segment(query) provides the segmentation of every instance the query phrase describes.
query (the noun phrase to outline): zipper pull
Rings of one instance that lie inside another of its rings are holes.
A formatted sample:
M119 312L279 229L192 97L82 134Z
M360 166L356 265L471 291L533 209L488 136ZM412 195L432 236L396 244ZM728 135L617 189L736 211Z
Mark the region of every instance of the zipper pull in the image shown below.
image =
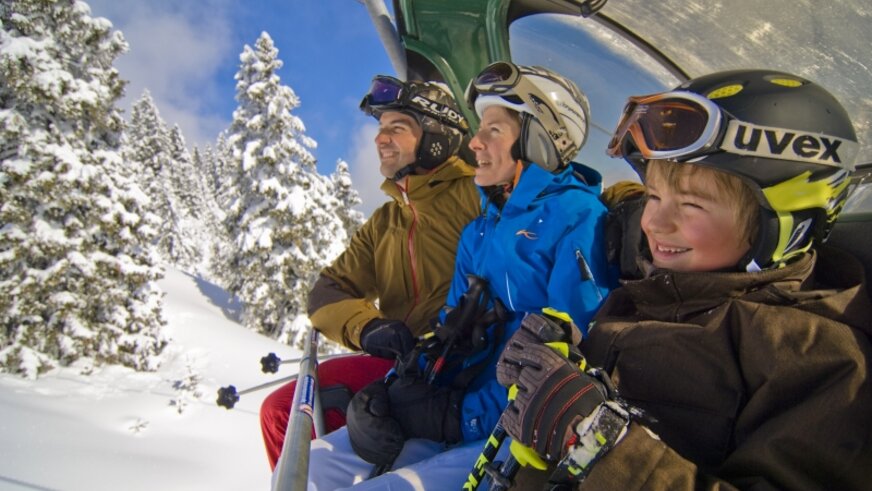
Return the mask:
M590 281L594 280L592 272L588 263L583 255L580 250L576 249L575 253L577 261L581 275L582 281ZM604 300L603 296L595 282L592 285L596 294L596 295L600 302Z

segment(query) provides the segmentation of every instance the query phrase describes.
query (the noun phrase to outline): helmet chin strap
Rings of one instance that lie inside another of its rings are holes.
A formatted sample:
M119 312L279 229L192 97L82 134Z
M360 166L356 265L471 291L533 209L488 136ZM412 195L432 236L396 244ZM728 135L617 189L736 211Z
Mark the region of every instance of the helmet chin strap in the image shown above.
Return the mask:
M418 165L419 156L419 152L421 145L421 140L424 138L419 138L415 150L415 158L412 162L405 166L395 173L391 180L397 182L408 175L412 174L417 169ZM416 115L410 112L404 112L414 117L420 124L420 118Z
M409 164L398 171L394 175L391 179L392 181L397 182L408 175L413 173L418 165L414 162Z

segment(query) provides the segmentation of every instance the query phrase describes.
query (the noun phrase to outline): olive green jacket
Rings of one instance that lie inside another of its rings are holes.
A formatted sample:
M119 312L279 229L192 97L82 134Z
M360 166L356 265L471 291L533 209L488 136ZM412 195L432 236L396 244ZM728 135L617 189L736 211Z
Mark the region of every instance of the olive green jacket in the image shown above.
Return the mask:
M590 364L606 368L624 399L647 412L652 420L633 424L627 436L595 466L582 489L609 490L836 490L872 489L872 347L872 311L863 281L863 269L857 261L840 251L824 248L781 269L752 273L684 273L656 271L645 279L629 281L610 295L581 346Z
M403 320L417 336L429 331L429 321L437 315L445 300L454 268L455 253L461 229L480 211L480 195L473 179L474 169L457 157L453 157L427 175L409 175L397 182L386 180L380 188L393 199L377 209L352 239L345 251L328 267L324 269L309 295L308 313L313 326L330 339L352 349L359 349L361 330L373 318Z

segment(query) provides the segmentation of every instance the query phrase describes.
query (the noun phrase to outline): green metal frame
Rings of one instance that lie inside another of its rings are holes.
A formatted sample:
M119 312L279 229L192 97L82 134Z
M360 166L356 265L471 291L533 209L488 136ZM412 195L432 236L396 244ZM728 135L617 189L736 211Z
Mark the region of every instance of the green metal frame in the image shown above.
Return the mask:
M401 41L406 50L410 73L430 77L439 76L449 87L459 102L463 100L466 87L471 79L485 66L493 61L510 59L508 36L508 11L511 2L503 0L395 0L395 10L398 21L398 30ZM478 120L471 108L461 105L465 115L475 129ZM425 60L430 66L422 66L421 60Z
M469 82L484 66L495 61L511 59L509 43L509 26L514 20L528 15L547 12L582 16L584 0L394 0L394 8L400 40L406 51L409 70L408 76L443 80L449 87L458 101L463 101L466 88ZM472 128L476 129L478 120L472 109L460 104Z

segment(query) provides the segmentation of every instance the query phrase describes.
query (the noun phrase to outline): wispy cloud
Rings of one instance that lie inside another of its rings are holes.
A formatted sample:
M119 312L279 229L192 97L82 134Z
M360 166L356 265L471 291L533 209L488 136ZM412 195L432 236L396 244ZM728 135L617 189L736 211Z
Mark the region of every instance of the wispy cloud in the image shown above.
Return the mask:
M129 81L121 107L127 110L146 88L150 91L164 119L171 126L178 123L190 144L200 144L213 141L219 132L229 124L229 116L218 113L216 101L228 96L220 93L217 74L222 68L226 69L228 59L234 60L241 49L233 39L231 18L227 15L226 0L209 0L194 2L180 2L168 0L156 0L145 2L118 2L114 0L88 0L93 15L112 19L115 29L122 31L130 46L129 52L118 59L116 65L122 77Z
M367 217L382 204L389 199L380 188L384 178L379 171L380 164L374 141L379 126L373 122L367 122L355 128L352 134L351 157L348 161L354 186L360 194L363 202L358 207Z

